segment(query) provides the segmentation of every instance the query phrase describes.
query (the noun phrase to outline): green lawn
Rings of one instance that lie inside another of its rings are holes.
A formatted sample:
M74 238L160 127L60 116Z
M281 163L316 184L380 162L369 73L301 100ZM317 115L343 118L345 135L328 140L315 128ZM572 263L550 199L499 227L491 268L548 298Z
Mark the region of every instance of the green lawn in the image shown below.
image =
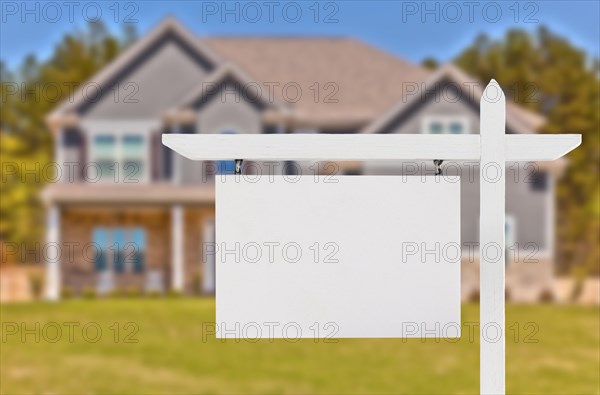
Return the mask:
M75 394L92 393L114 394L151 393L420 393L426 394L441 393L462 394L479 392L479 340L470 341L467 326L463 326L463 337L459 342L408 340L341 340L336 343L325 343L307 339L294 343L282 340L251 342L220 341L210 337L203 342L203 322L214 321L214 299L115 299L111 300L75 300L52 304L39 303L1 306L2 336L0 359L0 392L4 394L29 393ZM600 361L600 320L598 308L547 306L509 306L507 312L507 392L523 394L599 394ZM478 305L468 305L463 307L463 323L478 323ZM140 327L132 337L137 343L124 342L134 327L124 328L129 321ZM73 342L69 338L69 322L80 324L73 330ZM59 341L52 343L58 326L63 331ZM98 327L103 331L99 341L92 344ZM119 323L120 329L115 343L115 322ZM81 328L87 324L87 342ZM22 339L22 329L32 330ZM41 335L38 343L35 332Z

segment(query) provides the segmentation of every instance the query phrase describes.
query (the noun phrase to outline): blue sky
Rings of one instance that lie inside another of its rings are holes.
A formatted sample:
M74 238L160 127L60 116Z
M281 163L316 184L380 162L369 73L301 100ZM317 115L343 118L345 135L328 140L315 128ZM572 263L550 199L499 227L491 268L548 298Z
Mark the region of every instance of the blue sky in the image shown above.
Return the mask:
M508 28L517 27L532 30L543 24L593 55L600 56L600 1L545 1L541 2L487 1L424 2L420 1L343 1L333 2L261 0L254 2L188 1L170 1L117 2L112 1L75 1L37 2L1 1L0 57L12 68L20 64L25 55L32 53L43 59L49 56L54 46L64 34L85 27L87 19L100 18L110 30L118 32L124 21L134 21L140 34L145 33L167 15L173 15L199 35L316 35L356 37L415 63L430 55L444 62L452 59L482 31L493 37L500 37Z

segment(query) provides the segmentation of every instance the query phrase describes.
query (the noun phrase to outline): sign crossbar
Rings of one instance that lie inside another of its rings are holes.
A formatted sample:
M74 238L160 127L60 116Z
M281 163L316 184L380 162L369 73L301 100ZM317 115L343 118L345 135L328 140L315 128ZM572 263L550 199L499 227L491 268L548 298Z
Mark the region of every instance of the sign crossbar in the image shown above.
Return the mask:
M472 160L479 161L481 157L481 135L374 134L369 135L359 134L289 134L255 135L228 134L218 135L188 134L163 134L162 143L190 160L225 160L242 159L263 161L274 160L292 160L305 161L332 160L345 161L368 160L412 160L417 159ZM578 146L581 142L581 136L577 134L547 135L528 134L518 135L503 135L507 161L551 161L559 158Z

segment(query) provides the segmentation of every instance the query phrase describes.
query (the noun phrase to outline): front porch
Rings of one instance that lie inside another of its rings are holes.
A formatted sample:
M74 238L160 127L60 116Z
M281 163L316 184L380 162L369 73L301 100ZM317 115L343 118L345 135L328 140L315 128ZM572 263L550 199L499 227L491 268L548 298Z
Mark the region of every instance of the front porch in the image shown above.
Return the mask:
M214 256L203 254L206 243L214 243L214 193L207 188L169 186L165 188L154 186L107 186L66 184L53 186L55 190L45 191L48 200L47 229L47 244L58 246L59 256L46 259L46 299L57 300L63 295L80 295L90 293L101 295L116 293L157 293L172 292L189 294L214 292Z

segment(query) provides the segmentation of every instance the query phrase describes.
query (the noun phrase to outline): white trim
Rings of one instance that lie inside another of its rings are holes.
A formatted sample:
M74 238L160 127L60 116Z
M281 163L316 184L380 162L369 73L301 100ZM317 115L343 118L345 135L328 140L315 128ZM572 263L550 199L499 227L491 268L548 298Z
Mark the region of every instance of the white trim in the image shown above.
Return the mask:
M184 222L183 207L180 205L174 205L171 209L171 257L172 279L172 290L179 292L183 291L184 281L184 233L183 226Z
M548 190L543 192L546 193L546 218L548 222L545 227L546 231L545 235L546 243L545 253L553 259L555 255L555 231L556 225L555 221L556 205L556 198L555 194L556 184L555 175L548 171L546 173L548 185Z
M54 259L46 261L46 287L45 291L47 300L54 301L60 299L61 284L60 263L58 259ZM46 238L48 245L56 245L59 252L60 250L60 210L58 206L54 205L48 208Z

